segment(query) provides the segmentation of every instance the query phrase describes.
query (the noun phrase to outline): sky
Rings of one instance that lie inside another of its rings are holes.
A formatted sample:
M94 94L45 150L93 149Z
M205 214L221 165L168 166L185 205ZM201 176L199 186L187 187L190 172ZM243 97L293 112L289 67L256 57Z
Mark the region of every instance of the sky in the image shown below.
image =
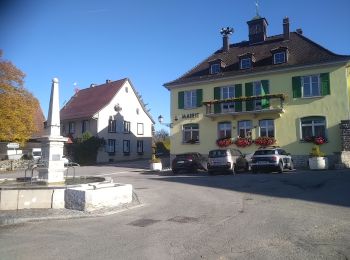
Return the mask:
M73 96L76 88L81 89L89 87L91 83L102 84L108 79L112 81L128 77L141 95L156 123L155 128L169 130L158 123L157 117L162 114L165 123L170 123L170 93L162 84L178 78L200 62L222 47L222 38L219 31L223 27L234 27L234 32L230 39L231 44L249 39L247 22L256 15L256 0L130 0L126 1L116 0L2 0L0 4L0 48L3 52L3 58L10 61L26 74L25 86L39 101L46 118L48 110L52 78L57 77L60 82L60 103L61 107ZM258 13L268 21L268 36L282 34L282 21L284 17L289 16L291 32L301 27L305 36L335 53L350 55L350 29L349 24L350 0L258 0Z

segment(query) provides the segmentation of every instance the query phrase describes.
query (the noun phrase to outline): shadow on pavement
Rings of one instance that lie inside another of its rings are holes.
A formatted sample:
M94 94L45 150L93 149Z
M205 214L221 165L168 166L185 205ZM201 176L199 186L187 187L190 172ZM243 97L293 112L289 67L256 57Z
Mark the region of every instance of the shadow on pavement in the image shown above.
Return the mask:
M253 174L247 173L232 175L222 175L210 176L206 173L175 175L170 173L162 174L162 172L157 174L164 178L154 178L154 180L171 182L175 182L216 188L226 189L234 191L285 198L296 199L342 206L350 207L350 171L324 171L320 172L308 171L299 172L297 171L281 174Z

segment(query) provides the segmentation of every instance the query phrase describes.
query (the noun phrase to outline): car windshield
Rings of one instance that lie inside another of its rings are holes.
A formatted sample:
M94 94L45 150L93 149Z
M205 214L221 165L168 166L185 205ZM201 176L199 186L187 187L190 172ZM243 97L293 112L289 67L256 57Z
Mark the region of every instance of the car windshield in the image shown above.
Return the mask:
M193 154L187 153L189 154L182 154L176 155L176 159L181 159L192 158L196 156Z
M225 157L227 154L226 150L214 150L209 152L209 157L214 158L221 157Z
M275 150L257 150L259 151L255 151L254 155L271 155L275 154Z

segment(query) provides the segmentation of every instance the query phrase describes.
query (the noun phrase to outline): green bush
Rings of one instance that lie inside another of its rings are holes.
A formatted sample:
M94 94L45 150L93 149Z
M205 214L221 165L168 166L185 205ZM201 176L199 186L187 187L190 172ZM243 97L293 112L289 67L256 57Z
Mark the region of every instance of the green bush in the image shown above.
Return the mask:
M100 147L104 146L105 142L103 138L99 138L95 136L92 136L89 132L85 132L82 137L83 138L78 138L74 139L73 149L73 153L74 161L82 165L89 165L94 164L96 163L98 150Z

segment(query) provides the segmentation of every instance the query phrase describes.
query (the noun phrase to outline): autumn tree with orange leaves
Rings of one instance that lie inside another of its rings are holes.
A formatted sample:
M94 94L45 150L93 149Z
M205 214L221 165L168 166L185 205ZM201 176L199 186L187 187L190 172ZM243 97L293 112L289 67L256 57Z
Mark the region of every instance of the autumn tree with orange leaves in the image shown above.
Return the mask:
M39 102L33 95L24 88L24 80L25 74L17 68L9 61L3 59L1 49L0 51L0 141L11 142L17 142L22 145L38 130L34 120L35 114L39 108Z

